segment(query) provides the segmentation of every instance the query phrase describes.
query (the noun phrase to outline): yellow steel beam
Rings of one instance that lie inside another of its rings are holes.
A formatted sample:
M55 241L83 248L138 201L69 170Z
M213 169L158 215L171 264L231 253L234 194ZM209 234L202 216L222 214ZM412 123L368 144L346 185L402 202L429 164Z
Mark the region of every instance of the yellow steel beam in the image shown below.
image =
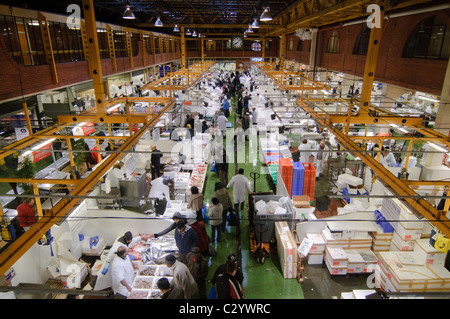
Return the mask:
M113 71L117 71L117 65L115 51L114 38L112 30L110 26L108 25L106 25L107 34L108 42L109 57L112 59Z
M130 151L131 149L145 133L148 129L152 127L166 111L173 107L173 103L165 107L159 114L154 117L134 135L130 136L128 140L119 148L117 153L113 153L109 156L85 179L76 187L71 192L71 196L77 196L77 198L62 198L54 207L26 232L7 247L0 255L0 274L4 273L20 259L23 255L28 250L54 225L64 220L75 206L83 200L79 197L85 196L91 192L98 182L108 171L111 167L125 155L125 152Z
M126 30L128 31L125 32L126 38L127 51L130 62L130 67L131 69L134 68L133 53L132 43L131 38L131 31Z
M362 113L356 116L352 116L350 120L352 124L393 124L402 125L410 127L422 127L422 118L413 118L394 116L371 116L367 114ZM323 115L328 117L330 123L347 123L348 115Z
M280 70L283 70L284 68L285 57L286 47L286 27L283 27L281 31L281 35L280 50Z
M97 113L104 114L106 113L106 95L103 80L102 69L99 46L97 34L97 30L95 16L93 0L83 0L82 3L83 11L85 19L85 25L87 40L87 46L89 55L91 70L90 74L93 80L93 84L96 103L96 107Z
M41 13L39 11L38 15L39 23L42 39L44 51L45 56L47 64L51 65L50 66L54 84L56 84L59 82L56 67L50 35L47 18Z
M181 67L184 72L186 68L186 47L185 30L183 26L181 28L180 26L181 38Z
M370 104L371 98L371 91L372 93L374 79L381 39L383 32L384 21L386 1L384 0L378 0L377 3L380 7L380 15L379 19L380 27L375 26L370 29L370 35L367 55L365 65L360 101L360 107L362 111L368 112Z
M103 115L91 114L84 115L80 114L74 115L58 115L58 123L72 123L76 122L80 123L84 122L99 123L128 123L129 121L128 116L124 115L114 114ZM148 119L148 115L135 115L131 119L132 123L145 123Z
M341 145L350 152L354 151L363 162L370 167L379 179L388 188L397 196L418 196L404 181L399 179L369 154L365 154L362 149L347 136L334 126L328 126L328 128L335 136ZM421 198L400 198L398 199L419 216L423 216L427 219L448 238L450 238L450 226L449 219L425 200ZM311 117L321 125L329 125L326 121L310 107L302 105L303 110L311 115Z

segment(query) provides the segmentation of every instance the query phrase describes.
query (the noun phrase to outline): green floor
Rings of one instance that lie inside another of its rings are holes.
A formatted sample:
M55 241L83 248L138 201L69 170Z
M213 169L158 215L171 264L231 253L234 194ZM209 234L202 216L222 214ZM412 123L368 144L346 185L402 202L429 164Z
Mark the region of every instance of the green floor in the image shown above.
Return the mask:
M249 231L249 225L247 215L247 205L246 203L242 216L240 230L242 262L242 268L244 275L243 290L247 299L304 299L302 288L296 279L284 279L282 274L278 256L276 251L272 252L263 264L257 262L250 252ZM226 234L222 234L222 239L220 243L214 243L219 256L209 258L210 269L208 279L212 277L216 268L221 264L225 262L227 256L231 253L236 253L236 227L226 226ZM208 169L204 194L205 198L205 203L209 203L214 193L214 185L219 179L216 173L212 172ZM267 192L271 190L267 175L261 175L256 183L256 192ZM253 181L249 175L251 171L260 172L261 164L258 162L254 168L253 163L247 163L245 164L239 164L239 168L244 168L244 174L252 183L253 189ZM235 168L235 164L229 164L229 180L234 174ZM206 226L209 235L211 230L208 223ZM246 149L248 152L248 142L246 142ZM231 188L229 193L232 194Z

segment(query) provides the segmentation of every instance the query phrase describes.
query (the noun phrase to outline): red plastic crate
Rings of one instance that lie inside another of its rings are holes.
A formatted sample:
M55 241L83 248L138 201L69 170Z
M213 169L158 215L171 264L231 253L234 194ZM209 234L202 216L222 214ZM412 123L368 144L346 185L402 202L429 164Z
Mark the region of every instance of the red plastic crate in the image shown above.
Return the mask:
M291 196L292 189L293 169L294 168L292 159L290 158L280 158L279 161L279 168L281 177L283 181L290 196Z
M314 201L315 185L316 171L314 166L310 163L303 163L303 165L305 169L304 180L303 195L308 195L312 201L313 199Z

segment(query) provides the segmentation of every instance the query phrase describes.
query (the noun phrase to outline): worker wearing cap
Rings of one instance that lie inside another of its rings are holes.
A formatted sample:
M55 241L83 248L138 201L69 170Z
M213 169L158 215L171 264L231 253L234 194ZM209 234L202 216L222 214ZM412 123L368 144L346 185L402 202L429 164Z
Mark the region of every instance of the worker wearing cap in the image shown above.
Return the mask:
M197 285L194 279L187 266L183 263L177 260L173 254L170 254L166 256L164 261L165 265L173 271L173 278L174 284L178 287L183 290L185 300L186 299L192 299L197 291Z
M206 290L206 278L208 274L209 270L208 262L205 257L201 254L200 247L194 246L191 250L191 252L187 254L186 259L186 264L194 279L197 285L200 299L207 299Z

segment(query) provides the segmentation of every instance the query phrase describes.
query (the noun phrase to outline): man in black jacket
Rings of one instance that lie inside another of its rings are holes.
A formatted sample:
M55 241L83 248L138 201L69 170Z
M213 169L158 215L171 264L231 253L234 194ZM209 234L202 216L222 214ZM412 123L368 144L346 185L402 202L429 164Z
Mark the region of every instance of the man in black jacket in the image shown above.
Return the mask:
M156 146L154 144L151 148L152 152L151 157L151 169L152 179L155 179L159 177L160 175L160 171L161 165L160 161L163 155L161 152L162 151L157 150Z

